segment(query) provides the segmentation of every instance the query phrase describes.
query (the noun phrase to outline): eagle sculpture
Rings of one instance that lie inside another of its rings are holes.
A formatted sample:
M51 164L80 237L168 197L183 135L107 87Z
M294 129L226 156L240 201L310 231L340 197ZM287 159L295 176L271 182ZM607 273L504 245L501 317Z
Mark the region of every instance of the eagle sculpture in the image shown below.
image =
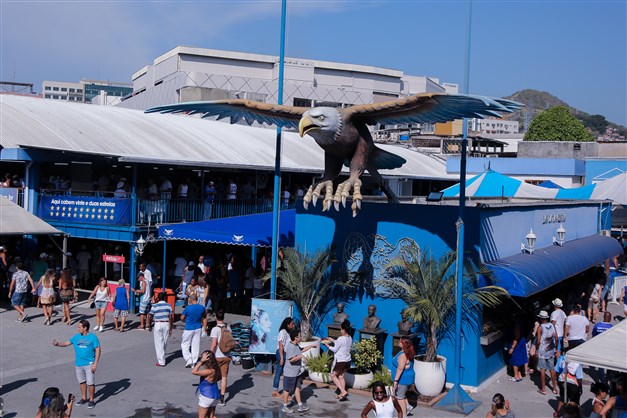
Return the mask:
M382 124L435 123L464 118L500 117L500 113L510 113L520 108L521 104L508 100L472 95L453 95L437 93L422 93L391 101L372 104L357 105L345 108L323 107L306 108L264 103L241 99L222 100L205 102L191 102L153 107L145 112L201 114L203 118L216 116L218 120L229 117L232 124L244 119L248 124L258 123L298 129L301 136L310 135L325 152L325 170L322 180L310 186L302 201L307 210L310 201L314 206L324 190L323 210L328 210L332 203L337 211L341 203L344 207L352 189L352 209L354 217L361 208L361 175L367 170L391 202L399 202L393 192L385 185L378 170L399 168L405 163L405 159L375 146L368 125ZM333 194L333 180L339 176L343 165L349 166L349 178L338 185Z

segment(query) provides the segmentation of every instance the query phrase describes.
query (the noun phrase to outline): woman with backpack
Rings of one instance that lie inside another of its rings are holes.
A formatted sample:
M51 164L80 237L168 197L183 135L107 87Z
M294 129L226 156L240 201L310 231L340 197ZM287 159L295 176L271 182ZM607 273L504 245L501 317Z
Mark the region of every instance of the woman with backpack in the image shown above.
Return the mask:
M217 324L211 331L210 335L211 341L210 346L210 350L214 353L221 372L220 395L218 405L223 406L225 405L225 397L227 385L227 381L229 366L231 359L228 355L237 342L233 338L231 329L224 321L224 310L220 310L216 312L216 318Z
M541 385L538 393L546 396L546 371L549 370L551 374L552 389L554 394L558 393L555 368L555 353L557 345L557 333L553 324L549 320L549 316L547 312L543 310L537 316L542 321L537 330L535 345L537 350L538 362L537 368L540 372L540 381Z

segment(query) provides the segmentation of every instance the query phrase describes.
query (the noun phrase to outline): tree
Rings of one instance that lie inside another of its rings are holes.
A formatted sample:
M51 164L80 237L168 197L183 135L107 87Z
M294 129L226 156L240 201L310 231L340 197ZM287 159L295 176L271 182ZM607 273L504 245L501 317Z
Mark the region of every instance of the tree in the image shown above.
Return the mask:
M321 320L328 312L334 301L333 298L336 291L352 287L350 282L344 274L338 277L331 277L331 265L336 262L334 251L330 246L313 254L303 252L297 248L284 248L285 257L283 261L283 270L281 274L281 285L278 291L280 298L293 301L300 316L301 335L303 341L311 341L313 333L317 332Z
M575 118L565 106L556 106L540 113L533 119L524 137L524 141L567 141L590 142L595 140L594 136L584 127L583 123Z
M456 275L452 268L456 260L456 251L451 251L437 260L423 252L416 243L412 242L405 251L390 262L387 278L383 280L377 280L377 284L388 288L396 296L403 300L407 306L403 311L413 322L423 324L427 349L423 360L427 362L436 361L438 343L445 334L445 330L454 328L456 305ZM464 270L462 308L463 315L467 320L470 314L482 306L493 307L497 306L510 294L504 289L497 286L476 287L478 274L489 275L486 269L476 270L471 262L465 261Z

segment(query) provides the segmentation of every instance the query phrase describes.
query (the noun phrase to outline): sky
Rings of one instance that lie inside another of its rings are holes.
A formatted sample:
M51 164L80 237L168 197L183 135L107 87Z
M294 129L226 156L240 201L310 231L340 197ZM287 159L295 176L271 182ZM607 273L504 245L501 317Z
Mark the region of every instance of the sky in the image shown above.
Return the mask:
M525 89L535 89L549 92L572 106L591 114L601 114L611 121L627 127L627 30L627 2L623 0L509 1L505 0L473 1L469 32L469 4L468 0L404 1L287 0L286 57L367 65L398 70L410 75L436 77L440 82L457 83L463 92L466 49L470 32L469 77L468 93L500 97ZM130 82L133 73L152 62L158 56L179 45L279 56L281 2L277 0L230 1L56 1L0 0L0 80L34 83L35 91L40 92L42 80L78 82L81 78Z

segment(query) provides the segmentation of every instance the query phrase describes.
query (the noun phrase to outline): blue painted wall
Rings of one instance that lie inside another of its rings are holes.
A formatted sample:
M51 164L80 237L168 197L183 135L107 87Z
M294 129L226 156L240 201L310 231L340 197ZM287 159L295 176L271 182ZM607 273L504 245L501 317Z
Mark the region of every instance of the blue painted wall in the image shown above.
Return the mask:
M491 169L505 175L547 175L570 176L583 176L585 173L585 161L572 158L556 158L548 160L541 158L482 158L474 157L467 160L467 174L472 175L483 173L487 169L489 164ZM448 157L446 165L447 174L457 174L460 170L460 157Z
M627 159L616 158L616 159L586 159L585 176L585 183L586 185L605 180L627 171Z

